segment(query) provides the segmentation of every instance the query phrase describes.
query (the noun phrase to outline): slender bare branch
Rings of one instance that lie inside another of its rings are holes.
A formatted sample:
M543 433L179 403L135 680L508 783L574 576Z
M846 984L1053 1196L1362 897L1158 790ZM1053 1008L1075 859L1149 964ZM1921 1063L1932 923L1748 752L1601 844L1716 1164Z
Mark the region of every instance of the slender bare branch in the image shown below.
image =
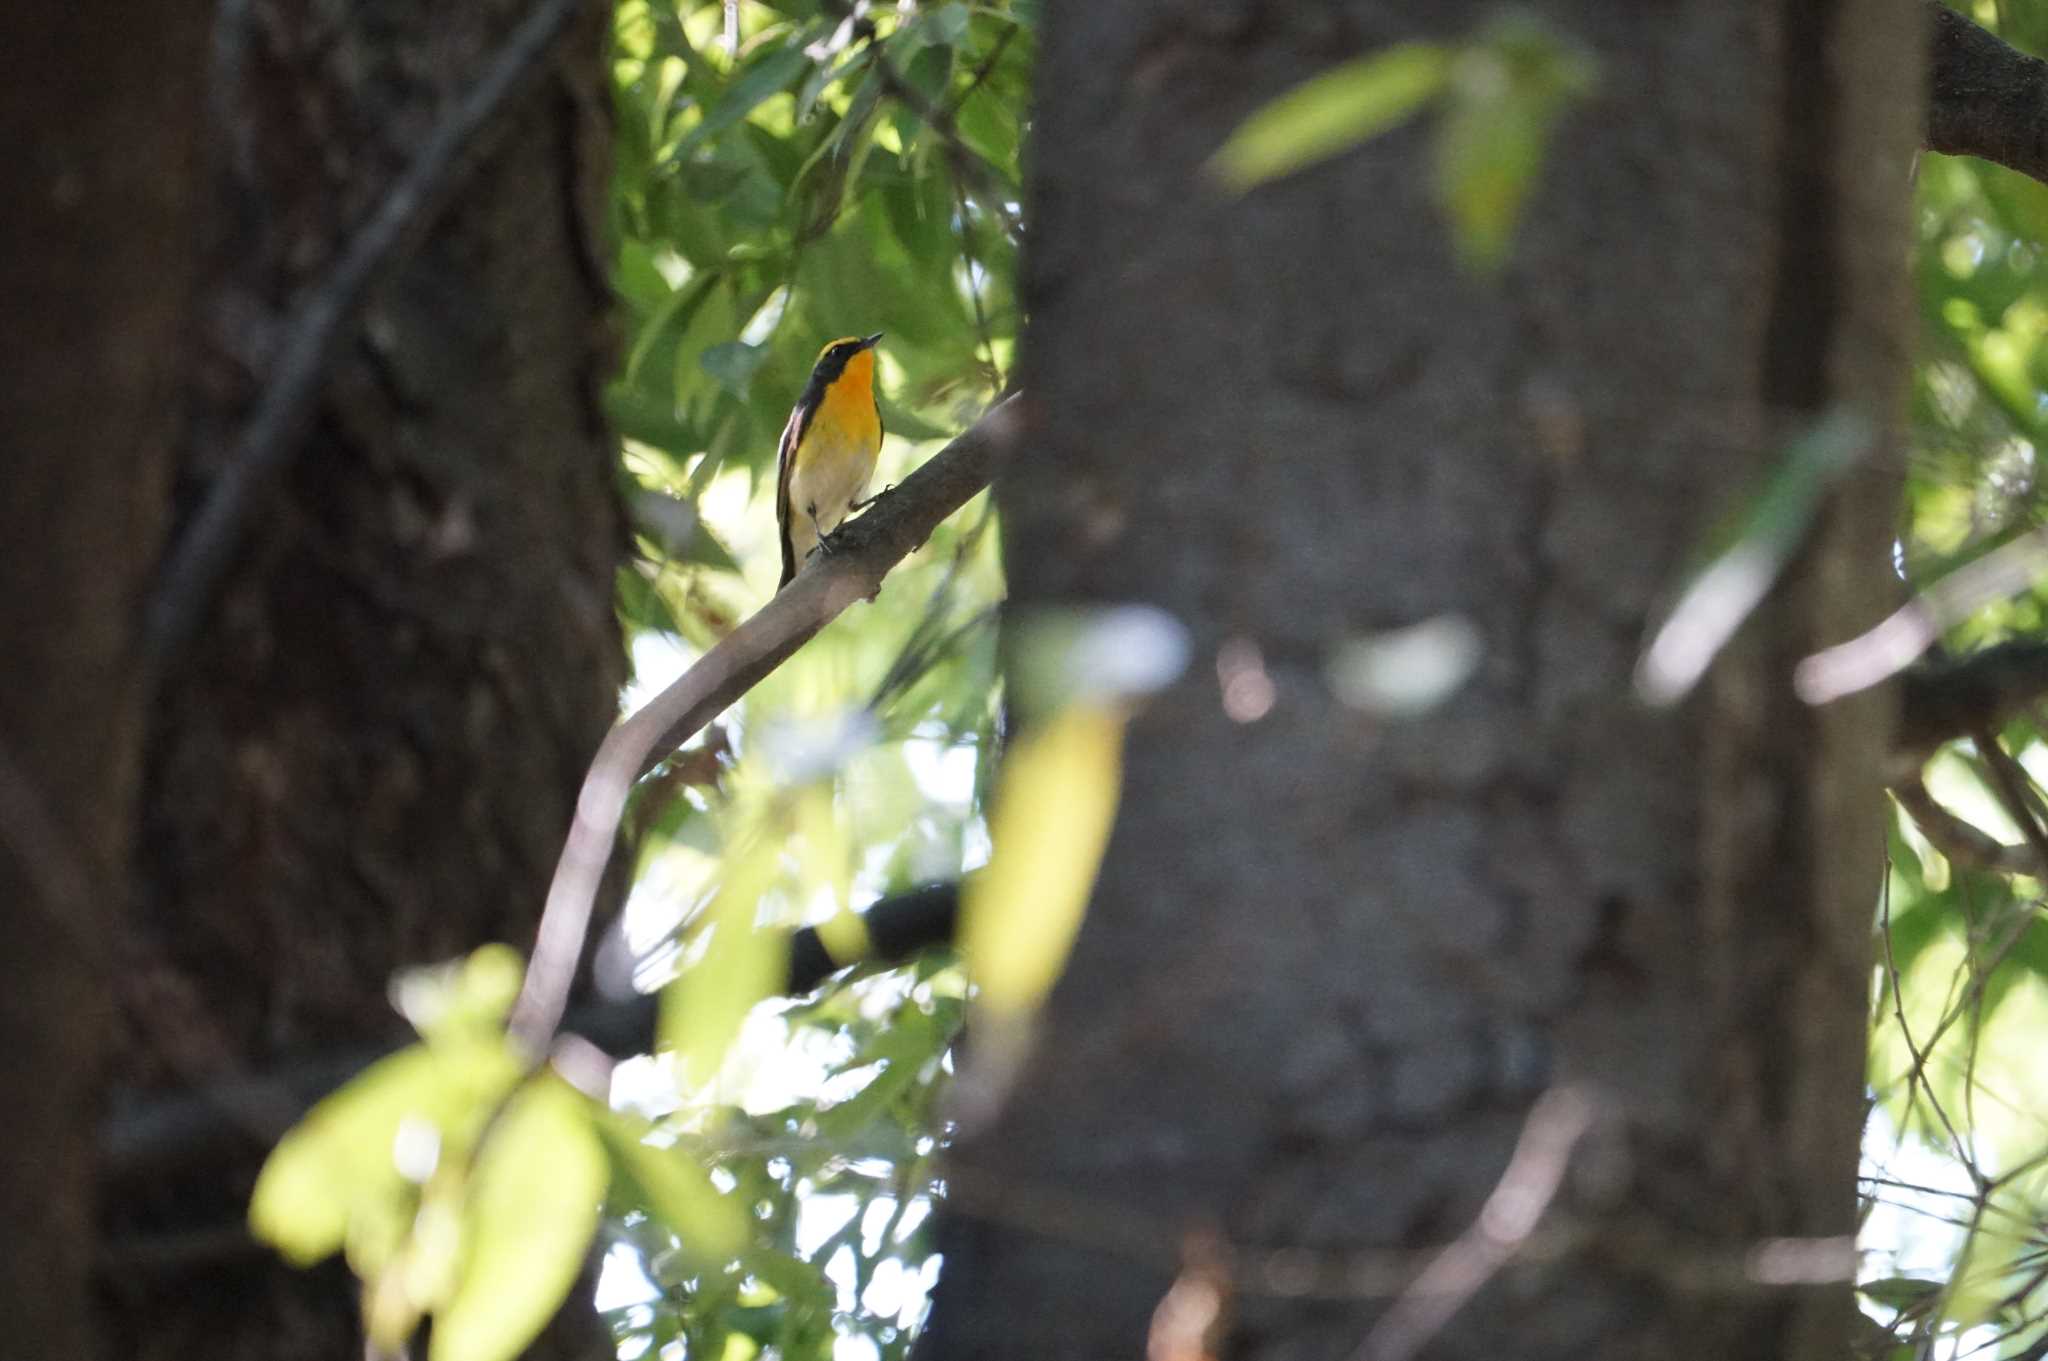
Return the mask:
M2029 588L2048 571L2048 527L2026 533L1939 579L1919 592L1910 602L1858 637L1804 658L1795 671L1794 685L1801 698L1812 705L1826 703L1885 681L1917 660L1949 628L1983 606Z
M1561 1187L1575 1146L1593 1125L1598 1105L1586 1091L1564 1086L1547 1091L1531 1109L1510 1160L1475 1221L1465 1233L1434 1256L1371 1330L1358 1354L1360 1361L1407 1361L1435 1336L1454 1314L1526 1244Z

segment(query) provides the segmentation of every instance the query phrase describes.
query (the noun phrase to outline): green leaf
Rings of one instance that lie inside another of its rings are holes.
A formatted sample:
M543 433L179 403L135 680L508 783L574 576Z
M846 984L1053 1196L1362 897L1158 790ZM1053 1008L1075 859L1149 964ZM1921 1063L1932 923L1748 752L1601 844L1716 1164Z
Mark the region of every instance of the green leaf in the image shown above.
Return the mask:
M1857 1284L1857 1291L1873 1301L1888 1308L1904 1310L1920 1306L1939 1296L1945 1287L1943 1282L1903 1276L1897 1276Z
M647 1126L628 1114L611 1112L597 1126L623 1175L639 1192L645 1207L675 1233L693 1260L713 1267L740 1255L749 1240L750 1226L747 1213L734 1197L720 1194L700 1165L682 1148L659 1148L646 1143Z
M604 404L607 420L621 436L677 454L693 452L701 442L696 431L678 419L672 400L644 390L613 383L605 392Z
M349 1244L364 1245L364 1259L352 1262L363 1275L376 1271L401 1239L415 1185L394 1156L401 1126L408 1125L436 1147L436 1161L454 1161L465 1155L485 1119L519 1076L521 1063L500 1037L453 1039L436 1047L413 1046L376 1063L318 1105L280 1141L266 1161L251 1196L250 1230L298 1266L311 1265ZM396 1235L382 1231L399 1215Z
M734 341L711 346L699 357L700 366L734 396L745 401L753 378L767 354L765 347Z
M739 122L768 99L792 86L812 64L801 43L773 46L762 58L744 70L727 88L716 104L707 111L702 121L678 143L673 154L677 158L683 157L710 138Z
M574 1285L597 1227L610 1167L593 1124L593 1104L559 1079L549 1074L533 1080L512 1099L496 1123L473 1168L465 1215L469 1255L452 1299L435 1315L429 1361L510 1361L538 1335Z
M1469 269L1490 273L1504 262L1521 209L1535 182L1553 125L1572 101L1590 91L1595 81L1593 60L1532 16L1514 13L1497 21L1459 55L1451 70L1435 148L1435 193L1450 221L1459 256Z
M1012 168L1017 164L1022 131L1015 110L985 87L975 89L957 112L956 128L962 142L981 157L987 168L1005 184L1014 187L1015 176Z
M929 13L928 21L934 41L951 46L960 46L968 39L970 16L968 6L957 2L943 4Z
M629 354L624 373L625 380L630 383L639 373L651 350L662 340L675 338L687 332L694 318L720 277L716 272L707 270L690 279L683 287L672 292L640 328Z
M1442 90L1449 65L1448 52L1436 44L1413 42L1396 45L1313 78L1262 106L1236 128L1210 161L1209 171L1228 188L1240 194L1257 185L1336 155L1407 120Z
M884 1068L856 1094L819 1111L816 1122L820 1133L829 1140L843 1140L862 1132L918 1081L923 1065L938 1052L942 1032L933 1017L913 1009L904 1010L876 1048L890 1051L876 1056Z

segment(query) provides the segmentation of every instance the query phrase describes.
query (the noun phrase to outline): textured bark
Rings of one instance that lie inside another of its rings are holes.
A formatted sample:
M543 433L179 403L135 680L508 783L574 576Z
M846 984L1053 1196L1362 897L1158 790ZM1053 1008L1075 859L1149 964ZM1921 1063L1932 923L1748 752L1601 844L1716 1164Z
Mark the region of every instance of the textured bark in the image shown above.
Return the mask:
M1907 0L1636 5L1554 0L1541 13L1601 59L1601 91L1562 127L1503 279L1462 276L1430 200L1427 126L1409 126L1235 202L1205 185L1200 165L1250 108L1333 61L1404 39L1465 36L1490 5L1052 4L1045 14L1029 259L1031 463L1000 487L1013 606L1140 598L1174 611L1193 631L1198 661L1131 729L1124 800L1087 927L1002 1116L955 1150L959 1198L926 1354L945 1359L1139 1356L1186 1229L1212 1229L1238 1249L1292 1248L1295 1286L1355 1249L1429 1247L1470 1225L1540 1091L1584 1083L1609 1113L1553 1211L1588 1235L1570 1256L1517 1262L1428 1346L1430 1357L1839 1356L1852 1310L1848 1286L1796 1292L1740 1285L1741 1248L1762 1236L1853 1233L1869 917L1882 861L1879 703L1806 711L1789 692L1793 661L1874 621L1886 603L1894 463L1880 451L1689 703L1650 712L1629 683L1648 626L1716 525L1770 472L1783 436L1848 401L1890 432L1903 373L1904 230L1924 15ZM1488 649L1468 686L1420 720L1373 724L1337 704L1323 676L1336 640L1451 612L1472 620ZM1386 1303L1354 1292L1305 1304L1240 1273L1232 1357L1353 1356ZM1277 690L1270 714L1240 725L1220 706L1215 658L1228 640L1254 643Z
M6 317L7 361L0 365L0 547L9 563L0 621L0 932L7 962L0 984L0 1095L8 1114L0 1157L0 1318L9 1355L25 1359L88 1357L88 1290L93 1238L91 1129L113 1018L105 1004L109 931L131 837L140 763L140 724L130 626L161 530L173 429L174 358L195 256L202 55L208 3L176 0L142 8L88 0L75 6L10 6L0 21L0 133L11 152L0 160L0 313Z
M2039 179L2048 180L2048 63L2018 50L1937 0L1920 0L1931 26L1930 77L1924 144L1934 151L1985 158Z
M392 972L501 939L526 948L582 768L613 715L624 663L609 596L623 534L596 387L608 358L599 223L605 170L601 58L606 7L588 6L543 79L503 113L498 137L430 231L379 288L340 359L286 484L266 498L195 647L163 680L152 719L137 905L127 925L119 1081L128 1092L187 1088L268 1068L296 1054L386 1043L400 1027L385 996ZM180 489L194 506L272 367L280 332L439 117L481 73L526 5L309 4L298 0L241 0L225 12L213 49L214 196ZM233 1248L252 1178L275 1128L258 1103L238 1157L131 1190L109 1216L108 1331L122 1357L329 1358L357 1353L354 1292L340 1269L295 1274L264 1252Z

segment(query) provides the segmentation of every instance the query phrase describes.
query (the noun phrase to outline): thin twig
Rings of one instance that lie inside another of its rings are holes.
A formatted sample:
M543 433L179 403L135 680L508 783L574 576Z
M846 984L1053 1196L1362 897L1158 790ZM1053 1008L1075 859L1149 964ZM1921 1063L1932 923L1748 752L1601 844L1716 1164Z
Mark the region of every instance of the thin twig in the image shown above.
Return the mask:
M646 705L610 731L591 765L576 803L574 817L549 890L525 983L509 1022L510 1035L531 1055L545 1054L559 1023L583 952L591 911L633 783L771 672L854 601L874 598L889 570L926 540L936 526L987 485L998 462L1016 441L1020 398L1005 399L861 516L836 532L834 551L816 555L791 583Z
M1794 673L1795 690L1808 704L1825 704L1885 681L1911 664L1939 639L1941 633L1979 608L2028 588L2048 570L2048 525L2029 532L1940 578L1920 591L1913 600L1858 637L1817 652L1800 662Z
M440 119L417 156L353 236L332 269L292 317L274 369L231 452L190 523L171 548L152 593L143 627L144 655L151 677L162 676L192 641L212 605L258 501L298 453L332 361L375 284L415 235L429 226L480 155L479 141L553 48L585 0L545 0L513 30L479 81Z
M1916 1044L1903 1010L1901 979L1893 945L1889 877L1887 872L1880 894L1880 935L1887 985L1892 1000L1894 1019L1912 1062L1908 1077L1909 1089L1916 1086L1924 1092L1930 1105L1949 1137L1956 1160L1970 1172L1973 1184L1982 1188L1984 1177L1970 1160L1967 1145L1961 1140L1926 1076L1927 1052Z
M1407 1361L1435 1336L1458 1310L1524 1246L1558 1193L1575 1146L1593 1124L1597 1105L1585 1092L1569 1087L1549 1090L1532 1107L1506 1169L1469 1229L1435 1256L1372 1328L1358 1354L1360 1361Z

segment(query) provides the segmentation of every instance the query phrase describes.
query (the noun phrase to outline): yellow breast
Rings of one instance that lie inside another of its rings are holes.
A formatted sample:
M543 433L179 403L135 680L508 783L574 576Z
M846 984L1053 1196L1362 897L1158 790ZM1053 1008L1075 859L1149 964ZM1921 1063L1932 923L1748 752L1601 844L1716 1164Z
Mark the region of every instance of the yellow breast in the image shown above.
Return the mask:
M849 359L841 375L826 389L813 423L813 430L822 427L844 442L858 446L877 446L880 438L880 422L873 395L874 356L872 351L861 351Z

